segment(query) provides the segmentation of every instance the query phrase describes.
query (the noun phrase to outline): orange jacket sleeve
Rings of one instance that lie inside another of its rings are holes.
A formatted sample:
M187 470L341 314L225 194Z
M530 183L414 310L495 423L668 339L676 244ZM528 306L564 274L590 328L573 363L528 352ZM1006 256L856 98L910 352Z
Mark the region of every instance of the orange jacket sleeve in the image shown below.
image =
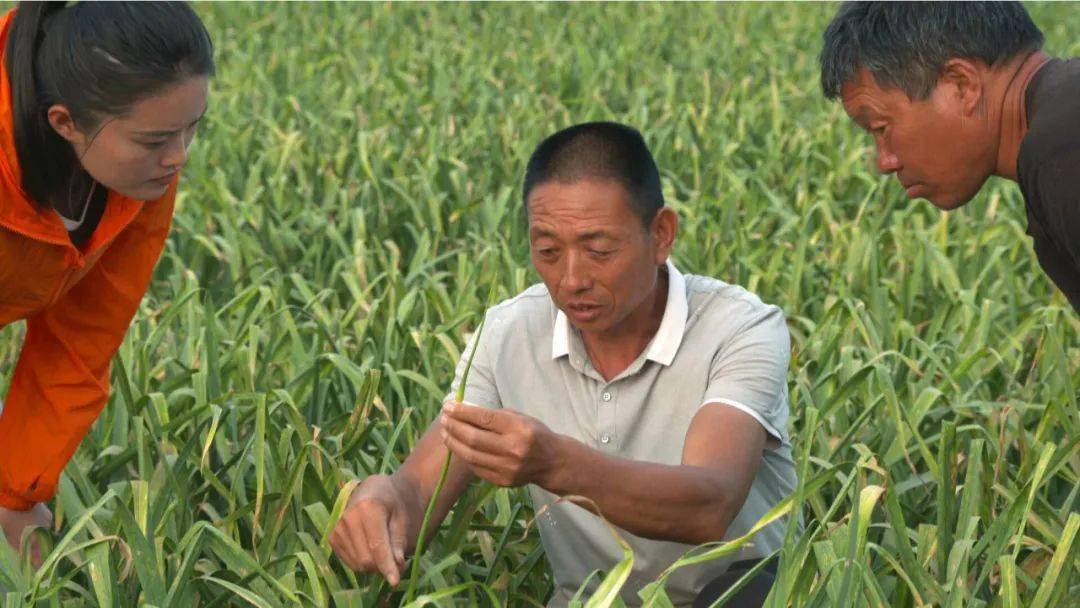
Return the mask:
M0 506L21 511L54 497L60 474L108 400L110 363L116 353L151 279L152 271L163 249L174 207L175 181L169 193L160 200L146 203L129 225L120 232L87 275L57 302L27 318L27 332L0 418Z

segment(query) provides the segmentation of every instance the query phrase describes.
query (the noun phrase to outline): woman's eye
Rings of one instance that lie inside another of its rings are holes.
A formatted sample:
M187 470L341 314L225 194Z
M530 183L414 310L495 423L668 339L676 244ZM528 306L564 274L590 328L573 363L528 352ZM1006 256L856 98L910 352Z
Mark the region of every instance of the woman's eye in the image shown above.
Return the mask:
M161 147L165 144L167 140L161 140L159 141L148 141L140 142L141 145L150 149L157 149Z

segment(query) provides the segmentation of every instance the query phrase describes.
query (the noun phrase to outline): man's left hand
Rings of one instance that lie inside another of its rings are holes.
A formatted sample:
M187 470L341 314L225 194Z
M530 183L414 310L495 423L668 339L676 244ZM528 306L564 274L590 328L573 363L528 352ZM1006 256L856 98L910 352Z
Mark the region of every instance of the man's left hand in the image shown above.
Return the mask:
M534 484L545 486L553 473L560 468L559 446L561 437L537 419L515 411L506 409L490 409L451 401L444 404L442 410L442 439L451 452L468 463L476 475L496 485L507 487Z

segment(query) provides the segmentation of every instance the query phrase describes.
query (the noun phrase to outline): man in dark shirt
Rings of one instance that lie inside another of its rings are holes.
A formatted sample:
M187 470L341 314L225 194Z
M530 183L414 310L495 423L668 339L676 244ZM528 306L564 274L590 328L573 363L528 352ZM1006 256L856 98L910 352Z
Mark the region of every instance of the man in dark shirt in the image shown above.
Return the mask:
M820 60L822 85L827 98L840 99L849 117L874 136L878 168L882 173L894 173L911 198L924 198L943 210L955 209L973 198L992 174L1018 182L1027 207L1028 229L1041 267L1080 312L1080 59L1053 59L1040 50L1044 37L1019 2L845 2L825 32Z

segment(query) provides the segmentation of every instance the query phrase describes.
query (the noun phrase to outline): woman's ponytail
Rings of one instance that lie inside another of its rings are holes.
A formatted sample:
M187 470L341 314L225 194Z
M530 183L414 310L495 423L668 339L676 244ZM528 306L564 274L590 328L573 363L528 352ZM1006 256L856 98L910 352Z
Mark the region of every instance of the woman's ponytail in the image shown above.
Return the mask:
M15 12L9 31L5 53L5 66L10 84L12 99L13 128L16 150L22 169L22 186L27 195L43 207L50 207L50 194L56 184L63 183L69 178L74 155L70 145L53 130L48 122L45 102L41 97L36 60L38 49L45 35L46 25L50 18L65 9L66 2L21 2Z

